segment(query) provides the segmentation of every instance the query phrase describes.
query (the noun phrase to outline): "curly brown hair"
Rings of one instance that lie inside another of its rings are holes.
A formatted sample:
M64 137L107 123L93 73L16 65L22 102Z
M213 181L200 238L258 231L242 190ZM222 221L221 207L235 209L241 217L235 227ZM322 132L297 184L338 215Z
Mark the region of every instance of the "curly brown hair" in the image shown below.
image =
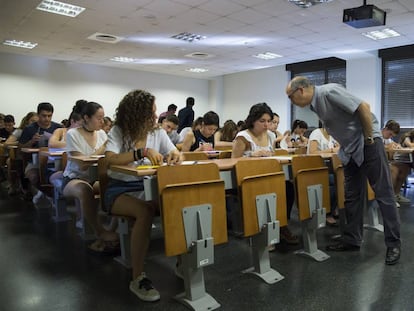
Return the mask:
M148 92L143 90L133 90L124 96L116 110L116 112L114 124L120 128L123 134L124 139L124 143L132 143L146 138L148 133L154 130L154 121L155 123L153 108L155 100L155 96Z

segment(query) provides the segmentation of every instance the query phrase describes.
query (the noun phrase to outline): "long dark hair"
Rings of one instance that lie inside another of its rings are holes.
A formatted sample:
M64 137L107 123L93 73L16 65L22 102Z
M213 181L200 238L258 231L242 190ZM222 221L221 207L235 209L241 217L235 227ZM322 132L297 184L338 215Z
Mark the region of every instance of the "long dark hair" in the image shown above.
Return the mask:
M260 103L253 105L250 109L249 114L245 121L245 125L247 129L252 129L255 121L259 120L264 114L268 114L271 119L273 118L273 113L270 107L265 103Z

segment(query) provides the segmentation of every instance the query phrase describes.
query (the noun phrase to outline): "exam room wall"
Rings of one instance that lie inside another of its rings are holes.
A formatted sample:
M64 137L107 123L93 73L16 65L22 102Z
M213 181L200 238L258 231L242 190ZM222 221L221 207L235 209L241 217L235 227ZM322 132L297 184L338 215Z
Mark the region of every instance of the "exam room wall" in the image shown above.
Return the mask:
M157 112L160 113L166 110L168 105L172 103L176 104L179 109L184 107L186 98L190 95L196 99L196 104L194 108L196 116L216 108L209 100L209 80L203 79L195 79L141 71L53 60L37 57L0 53L0 101L1 105L0 112L14 115L18 124L23 116L29 111L35 111L38 103L45 101L54 104L55 111L53 119L58 122L68 116L76 100L81 99L98 102L104 107L106 115L112 117L119 102L126 93L133 89L144 89L156 95Z

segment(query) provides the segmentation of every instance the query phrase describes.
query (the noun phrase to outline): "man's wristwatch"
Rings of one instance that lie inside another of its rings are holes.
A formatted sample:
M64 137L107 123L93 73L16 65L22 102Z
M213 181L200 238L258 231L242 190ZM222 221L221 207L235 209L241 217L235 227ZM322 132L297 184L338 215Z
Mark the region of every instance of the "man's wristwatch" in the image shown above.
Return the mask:
M365 138L365 144L373 144L374 142L374 138L371 136L369 136Z

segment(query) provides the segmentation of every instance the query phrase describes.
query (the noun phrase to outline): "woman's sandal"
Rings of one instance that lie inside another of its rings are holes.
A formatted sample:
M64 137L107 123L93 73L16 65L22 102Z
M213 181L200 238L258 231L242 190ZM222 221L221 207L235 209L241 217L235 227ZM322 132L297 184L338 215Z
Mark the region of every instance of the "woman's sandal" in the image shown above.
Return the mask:
M95 253L100 254L114 255L119 253L120 251L120 244L118 240L114 241L106 241L99 239L98 239L87 247L87 248Z

